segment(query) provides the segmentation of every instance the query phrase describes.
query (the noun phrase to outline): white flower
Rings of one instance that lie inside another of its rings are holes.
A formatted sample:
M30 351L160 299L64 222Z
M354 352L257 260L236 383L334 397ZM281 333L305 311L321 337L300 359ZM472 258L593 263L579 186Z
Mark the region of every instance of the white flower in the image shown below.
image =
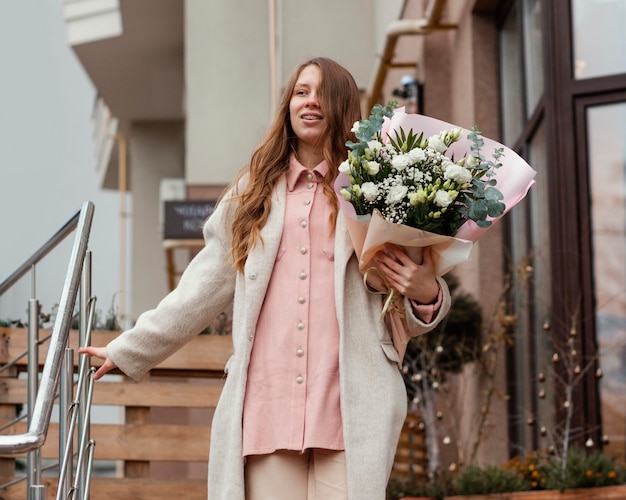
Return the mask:
M394 169L398 171L401 171L407 168L411 163L410 158L406 155L397 155L392 159L391 164Z
M428 142L428 147L432 149L437 152L442 153L446 151L447 147L443 139L440 134L429 137Z
M401 185L395 185L390 188L386 198L386 204L393 205L403 200L407 194L408 190L407 186Z
M351 172L351 168L349 160L345 160L339 165L338 169L341 174L350 174Z
M443 208L448 206L453 200L448 191L442 190L438 190L436 193L434 200L433 200L435 204Z
M450 179L462 185L463 184L470 183L472 179L472 174L468 169L450 162L446 167L444 172L444 176L446 179Z
M383 146L379 141L375 140L372 140L367 142L367 146L374 154L378 152Z
M355 121L351 130L351 132L355 133L355 134L359 132L360 126L360 121Z
M475 168L480 164L480 159L476 157L472 154L473 155L468 155L465 160L465 166L470 169Z
M379 164L375 161L367 161L364 166L364 167L366 171L369 175L375 175L379 173L380 168Z
M349 202L352 198L350 191L344 188L339 191L344 199Z
M353 185L352 184L351 191L353 196L357 198L360 198L362 195L361 187L357 184Z
M370 182L366 182L361 185L361 191L365 200L369 202L374 202L378 194L378 188L375 183Z
M410 205L415 206L417 205L425 202L427 198L427 193L421 188L417 191L409 194L409 201Z
M413 164L424 161L426 159L426 155L423 149L419 148L414 148L405 155L409 158L411 164Z

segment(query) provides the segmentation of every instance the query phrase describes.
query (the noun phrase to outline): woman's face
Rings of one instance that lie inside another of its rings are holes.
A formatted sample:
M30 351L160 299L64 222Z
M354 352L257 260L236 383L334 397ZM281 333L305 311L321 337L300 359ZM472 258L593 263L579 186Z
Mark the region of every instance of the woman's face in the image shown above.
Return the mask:
M321 71L318 66L312 64L304 68L300 73L297 79L289 105L290 119L291 126L296 135L301 142L310 146L317 146L321 147L321 138L327 126L321 109L320 94L319 94L322 76Z

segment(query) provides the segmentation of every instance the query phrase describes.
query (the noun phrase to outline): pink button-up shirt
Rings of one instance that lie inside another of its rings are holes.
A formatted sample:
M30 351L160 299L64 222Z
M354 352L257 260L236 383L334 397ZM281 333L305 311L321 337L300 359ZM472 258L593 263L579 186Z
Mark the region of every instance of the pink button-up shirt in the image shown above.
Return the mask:
M243 418L243 455L266 454L279 449L300 450L311 448L322 448L340 450L344 448L340 407L339 380L339 333L334 300L334 233L330 233L329 218L331 210L328 198L324 195L322 178L329 168L324 161L310 172L292 156L288 176L284 226L281 243L257 326L249 367Z
M258 322L249 365L243 416L243 455L268 454L280 449L303 450L310 448L344 450L340 402L339 365L339 329L336 315L334 289L334 232L330 233L329 222L331 206L323 190L323 177L329 168L324 161L310 172L292 155L288 172L284 227L280 246ZM441 290L435 305L413 304L415 313L426 323L430 322L442 304Z

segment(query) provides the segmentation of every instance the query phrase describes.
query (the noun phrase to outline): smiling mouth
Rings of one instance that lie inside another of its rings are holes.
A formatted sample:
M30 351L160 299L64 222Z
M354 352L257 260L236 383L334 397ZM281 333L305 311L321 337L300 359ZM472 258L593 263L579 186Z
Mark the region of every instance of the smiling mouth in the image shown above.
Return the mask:
M322 118L321 116L313 115L302 115L302 119L307 120L322 120Z

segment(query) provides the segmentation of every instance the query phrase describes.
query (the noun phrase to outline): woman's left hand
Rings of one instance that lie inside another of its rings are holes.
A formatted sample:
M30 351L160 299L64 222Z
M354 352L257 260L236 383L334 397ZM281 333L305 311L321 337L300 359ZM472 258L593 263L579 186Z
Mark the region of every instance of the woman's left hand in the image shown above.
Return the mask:
M378 267L392 287L403 295L422 304L429 304L435 301L439 292L439 286L436 280L430 247L423 248L423 259L421 265L415 262L400 248L392 244L386 244L385 249L376 253L375 261Z

